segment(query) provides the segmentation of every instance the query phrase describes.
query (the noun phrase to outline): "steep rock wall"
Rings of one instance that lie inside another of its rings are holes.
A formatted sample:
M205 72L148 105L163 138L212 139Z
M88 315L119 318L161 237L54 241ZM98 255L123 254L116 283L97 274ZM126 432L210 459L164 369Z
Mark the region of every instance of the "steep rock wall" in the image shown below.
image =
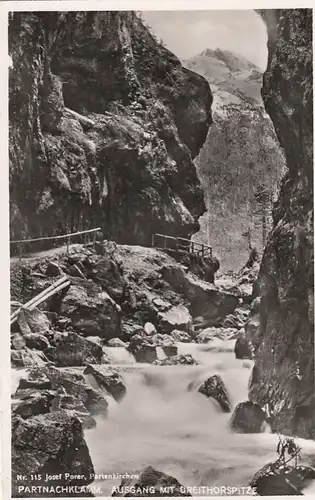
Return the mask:
M165 48L157 43L133 12L82 12L50 13L14 13L9 19L9 50L12 60L10 72L10 206L12 239L57 234L94 227L100 224L105 235L124 243L148 244L154 231L187 236L199 229L198 218L205 210L202 192L192 160L198 153L206 137L211 120L210 110L212 98L208 83L200 76L182 67L179 60Z
M267 23L269 35L269 58L262 91L265 106L273 121L279 141L285 150L288 172L282 182L279 198L274 208L274 228L265 249L258 279L260 297L260 325L256 343L256 360L250 384L250 399L269 409L272 430L310 438L315 436L314 363L314 349L313 216L313 126L312 49L312 11L308 9L293 9L261 12Z

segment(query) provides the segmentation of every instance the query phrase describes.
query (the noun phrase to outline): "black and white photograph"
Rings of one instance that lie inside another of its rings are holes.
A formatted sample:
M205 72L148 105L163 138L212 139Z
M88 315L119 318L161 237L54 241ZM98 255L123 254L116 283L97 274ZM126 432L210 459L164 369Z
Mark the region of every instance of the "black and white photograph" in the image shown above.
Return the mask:
M10 357L11 451L5 459L10 465L11 498L128 497L193 497L315 495L313 108L313 12L312 8L245 9L197 9L149 10L132 10L134 2L125 10L105 10L106 2L97 10L64 7L62 2L46 2L46 9L10 9L6 11L8 87L8 152L9 210L10 326L1 333L10 339Z

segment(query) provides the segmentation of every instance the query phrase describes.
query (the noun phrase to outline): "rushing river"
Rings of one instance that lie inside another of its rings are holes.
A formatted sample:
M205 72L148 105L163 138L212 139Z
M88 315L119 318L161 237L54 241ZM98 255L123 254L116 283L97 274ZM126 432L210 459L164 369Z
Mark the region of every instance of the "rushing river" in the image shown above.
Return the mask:
M277 436L269 433L244 435L233 433L229 430L229 414L223 414L217 404L198 393L186 391L188 384L192 381L204 380L206 376L217 373L221 376L229 392L233 406L247 399L247 388L252 362L236 360L230 344L219 341L215 344L208 345L179 344L179 352L191 354L204 365L197 366L153 366L130 363L130 357L120 348L112 348L111 354L113 361L120 364L120 368L127 385L127 394L121 403L111 405L107 420L100 419L96 428L87 430L85 434L95 469L96 474L109 476L116 474L135 474L148 465L175 476L184 486L247 486L249 481L262 465L276 458ZM103 495L111 495L112 487L120 484L121 479L108 478L95 481L94 486L99 486ZM315 452L314 441L298 440L302 448L303 463L309 463Z
M120 485L121 479L118 475L136 474L148 465L175 476L181 484L187 487L206 486L211 487L246 487L253 476L264 464L276 458L277 436L269 433L267 428L262 434L236 434L229 430L230 414L223 414L217 403L194 391L186 390L189 383L203 381L208 375L219 374L227 387L233 408L238 402L247 400L247 387L252 365L251 361L236 360L233 351L234 342L218 341L207 344L178 344L178 352L191 355L203 364L196 366L158 366L135 363L133 356L122 347L104 348L115 366L119 369L127 384L127 394L119 404L112 398L108 398L109 414L107 419L99 417L95 428L84 431L96 474L108 477L95 480L93 486L99 488L102 496L111 496L112 488ZM302 463L315 465L315 441L298 439L297 441L302 448ZM12 393L16 390L20 378L25 376L28 370L12 370ZM303 493L315 495L315 481ZM88 382L98 387L94 378L87 375ZM77 367L78 371L82 373L83 367ZM164 357L161 349L160 356Z

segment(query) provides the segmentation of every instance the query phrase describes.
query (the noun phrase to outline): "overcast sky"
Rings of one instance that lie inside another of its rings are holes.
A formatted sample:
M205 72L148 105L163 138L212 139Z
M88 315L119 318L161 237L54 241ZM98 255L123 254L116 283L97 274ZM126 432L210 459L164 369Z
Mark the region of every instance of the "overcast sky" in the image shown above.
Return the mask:
M143 12L144 19L153 29L156 35L163 39L166 46L182 60L196 55L206 48L214 49L218 48L238 52L263 70L267 67L267 35L265 26L260 17L252 10L209 10L207 11L149 11Z

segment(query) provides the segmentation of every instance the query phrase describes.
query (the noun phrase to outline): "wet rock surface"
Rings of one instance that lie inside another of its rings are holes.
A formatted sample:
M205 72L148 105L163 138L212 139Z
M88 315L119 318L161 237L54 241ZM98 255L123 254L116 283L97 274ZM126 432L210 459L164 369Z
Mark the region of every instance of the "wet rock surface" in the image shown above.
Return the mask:
M93 365L88 365L85 370L84 373L88 375L92 375L101 387L102 387L118 401L122 399L126 393L126 386L120 374L113 369L108 368L103 366Z
M198 388L198 392L202 394L208 398L212 398L216 400L220 406L224 413L229 413L231 410L231 408L229 396L225 386L220 376L218 375L213 375L203 382Z
M303 495L302 491L311 481L315 479L315 469L305 466L300 466L294 467L290 466L282 467L278 461L266 464L262 469L258 471L250 482L250 486L257 489L256 490L259 496L294 495Z
M102 338L108 338L116 337L120 334L121 322L120 324L121 311L120 307L115 302L100 286L91 282L76 277L72 282L71 286L61 302L60 311L61 315L70 319L74 329L84 335L96 335Z
M230 426L233 431L240 433L258 433L262 431L262 427L266 417L265 412L257 405L249 401L247 401L238 404L235 408L231 417L230 422Z

